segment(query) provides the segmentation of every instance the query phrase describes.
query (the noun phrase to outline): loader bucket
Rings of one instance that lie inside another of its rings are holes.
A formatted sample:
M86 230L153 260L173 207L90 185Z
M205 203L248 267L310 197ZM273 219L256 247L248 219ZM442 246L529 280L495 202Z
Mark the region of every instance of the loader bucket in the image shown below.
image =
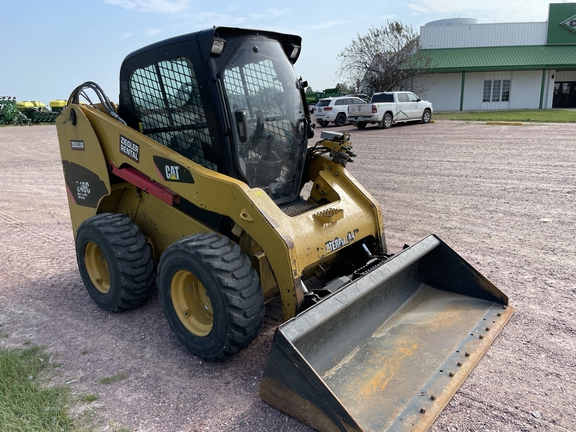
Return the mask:
M514 312L505 295L436 236L431 235L394 256L379 267L344 287L278 328L275 335L260 388L260 397L268 403L320 431L388 431L427 430L480 359Z

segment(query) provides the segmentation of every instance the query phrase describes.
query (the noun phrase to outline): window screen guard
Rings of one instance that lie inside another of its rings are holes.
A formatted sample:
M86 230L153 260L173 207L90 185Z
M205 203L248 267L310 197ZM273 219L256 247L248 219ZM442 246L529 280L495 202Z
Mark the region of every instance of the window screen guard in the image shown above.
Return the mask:
M140 69L135 70L130 79L130 90L136 112L141 122L144 134L193 161L213 170L217 170L217 162L206 159L204 149L212 145L205 114L200 97L198 85L193 68L187 58L178 57L173 59L156 63Z

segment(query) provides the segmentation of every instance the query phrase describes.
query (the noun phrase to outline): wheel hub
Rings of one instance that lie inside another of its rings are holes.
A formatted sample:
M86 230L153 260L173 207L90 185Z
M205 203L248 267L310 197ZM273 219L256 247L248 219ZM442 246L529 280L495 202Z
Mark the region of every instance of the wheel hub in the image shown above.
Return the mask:
M96 243L92 242L87 242L84 252L86 269L91 281L94 286L100 293L105 294L109 292L111 279L109 267L107 262L105 256Z
M170 290L173 306L180 320L189 331L195 335L203 337L209 334L213 326L213 311L210 299L202 283L191 273L184 270L180 270L174 274L170 286Z

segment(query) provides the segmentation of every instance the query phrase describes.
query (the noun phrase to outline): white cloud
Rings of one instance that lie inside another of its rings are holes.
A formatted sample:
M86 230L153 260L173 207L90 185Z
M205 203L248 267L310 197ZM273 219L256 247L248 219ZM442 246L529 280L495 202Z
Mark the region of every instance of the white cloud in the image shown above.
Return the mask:
M147 36L153 36L163 32L165 30L161 29L155 28L151 28L147 30L146 33Z
M172 14L181 12L189 8L189 0L178 0L174 1L166 0L104 0L105 3L120 6L128 10L133 9L140 12L146 12Z
M238 27L246 25L247 18L239 15L223 14L218 14L210 12L205 12L201 13L189 14L186 17L184 22L189 32L198 29L204 29L215 26L219 27L221 26Z
M326 21L328 22L319 23L314 25L308 26L298 26L299 28L309 30L320 30L327 29L346 24L349 23L346 21Z
M283 9L269 9L265 10L266 17L267 16L276 17L288 15L290 11L289 9L285 8Z

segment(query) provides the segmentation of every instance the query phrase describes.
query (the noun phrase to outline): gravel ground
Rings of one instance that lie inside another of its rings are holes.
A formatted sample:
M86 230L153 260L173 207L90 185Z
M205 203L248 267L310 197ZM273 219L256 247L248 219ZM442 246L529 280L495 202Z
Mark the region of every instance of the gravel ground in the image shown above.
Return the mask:
M575 335L576 215L576 124L509 126L440 121L426 125L396 126L387 131L369 127L361 131L348 126L318 130L350 130L358 158L347 167L381 204L390 251L396 252L432 232L439 236L508 295L517 312L430 430L435 431L576 431L576 340ZM97 308L84 289L77 268L55 126L0 127L0 320L5 337L0 339L0 346L21 347L26 343L44 345L62 365L54 383L69 385L75 395L96 394L100 398L91 404L79 403L76 410L93 413L97 430L108 431L126 428L136 431L309 431L313 430L261 401L257 393L274 330L281 321L278 301L268 305L262 333L249 347L225 363L206 363L187 353L171 333L155 293L143 307L124 314L109 314ZM111 384L100 384L103 377L117 377Z

